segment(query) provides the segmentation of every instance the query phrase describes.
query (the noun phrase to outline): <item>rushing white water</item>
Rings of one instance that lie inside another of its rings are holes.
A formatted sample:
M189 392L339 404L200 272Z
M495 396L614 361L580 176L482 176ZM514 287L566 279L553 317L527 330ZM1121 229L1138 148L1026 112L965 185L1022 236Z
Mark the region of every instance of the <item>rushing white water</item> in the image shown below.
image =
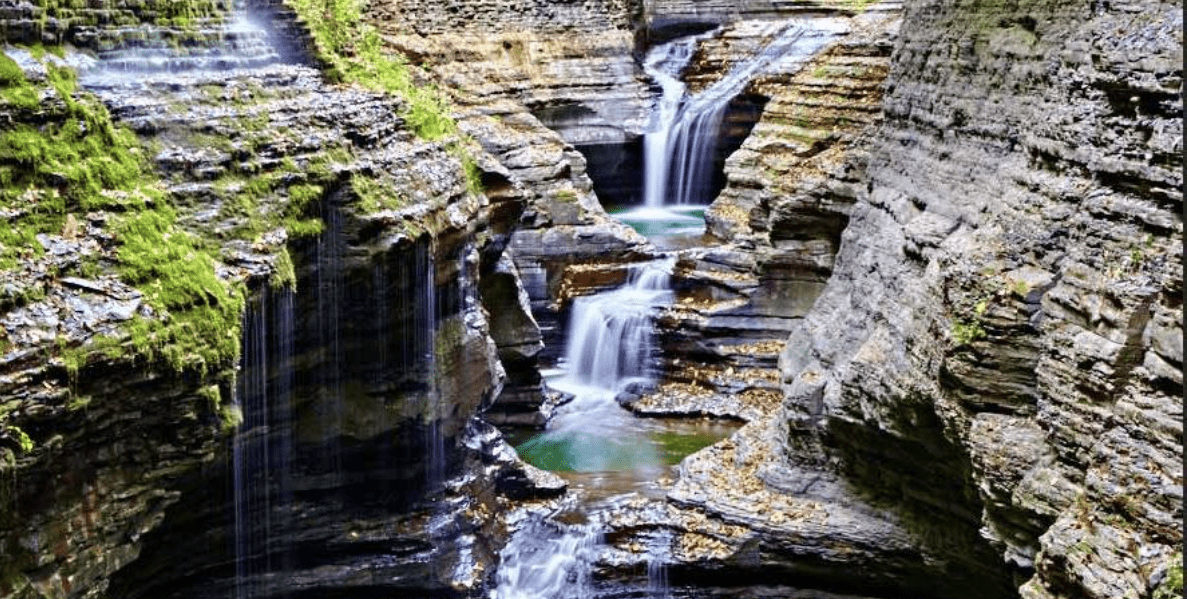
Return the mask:
M669 599L669 589L667 571L667 563L670 559L670 548L673 536L670 530L664 529L657 532L653 541L648 548L648 596L652 599Z
M631 433L625 421L633 417L615 402L615 393L631 382L649 379L652 346L652 316L656 307L672 301L669 280L674 258L633 266L627 283L620 288L575 300L573 304L565 355L566 375L551 385L575 395L573 401L561 408L546 432L520 447L532 447L556 457L558 469L585 472L662 468L661 459L647 439ZM502 552L494 599L585 599L590 596L588 587L590 566L599 537L596 525L565 525L539 515L527 516Z
M645 179L644 206L655 208L663 205L668 181L669 147L669 134L676 120L680 103L684 99L686 87L679 77L693 55L698 43L710 34L680 38L652 49L644 59L643 70L661 85L662 92L652 119L651 129L644 137L644 167Z
M653 350L651 339L651 313L654 306L671 301L672 294L668 287L668 278L673 261L657 262L631 268L627 285L609 292L578 298L573 303L565 354L569 381L578 385L595 387L613 391L628 380L647 377L649 358Z
M134 86L146 78L167 78L171 80L186 73L220 73L243 69L253 69L284 62L292 62L291 49L277 47L284 42L265 23L250 16L242 2L232 2L231 11L223 16L194 17L192 23L184 27L144 24L107 31L112 47L98 52L98 58L80 70L82 84L89 87Z
M651 207L667 205L706 205L714 198L710 197L714 168L714 160L723 119L729 104L755 76L776 68L785 70L813 55L844 28L836 22L821 18L810 21L796 20L767 25L774 30L756 32L773 40L748 59L737 64L720 79L696 95L685 99L684 86L677 78L698 42L705 36L679 39L654 48L644 61L644 70L661 84L664 92L653 122L653 130L645 135L645 205Z
M497 576L497 584L491 599L587 599L592 596L590 585L590 566L600 536L595 525L562 525L538 515L532 515L528 521L523 523L499 555L501 563Z

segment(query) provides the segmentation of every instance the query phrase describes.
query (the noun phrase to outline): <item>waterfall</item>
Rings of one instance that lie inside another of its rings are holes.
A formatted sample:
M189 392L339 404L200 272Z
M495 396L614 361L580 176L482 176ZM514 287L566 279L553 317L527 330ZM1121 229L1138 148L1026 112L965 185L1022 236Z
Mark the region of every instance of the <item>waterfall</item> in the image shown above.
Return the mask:
M655 540L648 550L648 563L647 567L648 581L648 596L653 599L669 599L669 589L667 571L667 563L670 559L671 552L670 548L674 537L670 530L664 529L656 533Z
M290 63L300 61L289 41L260 19L252 17L242 2L231 2L228 12L192 16L184 26L172 26L165 24L143 24L102 30L98 34L106 48L99 51L96 59L80 70L83 84L92 87L139 85L148 77L162 76L174 80L183 73L218 73L241 69L254 69L280 63Z
M286 289L276 292L264 291L259 300L251 303L245 311L241 376L233 388L232 401L243 418L232 441L232 504L234 528L233 551L235 567L235 599L244 599L265 594L260 581L267 572L289 564L276 561L288 558L288 552L273 546L274 532L289 525L277 514L276 505L284 505L291 500L291 486L288 474L292 449L291 369L277 367L293 353L293 292Z
M440 318L436 285L434 249L431 242L417 242L415 252L415 280L407 282L417 295L413 304L416 308L415 323L415 346L424 367L424 378L426 382L424 423L425 429L425 485L428 492L435 492L443 486L446 476L446 448L441 429L440 394L436 384L437 376L436 335Z
M653 352L651 313L654 307L671 301L673 295L669 289L669 274L675 260L670 259L631 268L627 284L620 288L591 296L577 298L573 303L565 354L568 372L567 380L581 385L616 391L623 384L633 379L648 378L650 358Z
M531 516L530 521L523 523L500 553L500 566L492 599L588 599L593 595L590 583L590 568L600 536L593 524L563 525L541 516Z
M651 208L661 207L664 203L668 181L669 133L674 126L680 104L685 95L685 86L679 76L690 60L698 43L708 35L685 37L657 46L648 53L643 64L644 71L660 84L662 92L652 119L650 130L644 137L644 205Z
M685 86L676 78L691 56L693 49L705 36L680 39L652 48L644 62L644 70L662 85L663 93L653 123L653 130L645 134L645 205L652 208L667 205L706 205L710 203L716 151L723 118L730 103L754 77L776 66L785 67L803 62L842 30L836 25L807 21L790 21L770 24L764 36L773 40L751 57L735 65L720 79L696 95L682 100Z

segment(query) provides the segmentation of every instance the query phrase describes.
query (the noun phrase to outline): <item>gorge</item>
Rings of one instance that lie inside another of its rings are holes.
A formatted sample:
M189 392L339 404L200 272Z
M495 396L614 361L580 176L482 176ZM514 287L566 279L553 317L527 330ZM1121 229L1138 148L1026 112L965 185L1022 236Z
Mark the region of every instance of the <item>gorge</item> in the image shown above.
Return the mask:
M6 226L0 244L0 598L710 597L1160 599L1182 595L1182 5L1153 0L935 1L450 0L1 1L0 177Z

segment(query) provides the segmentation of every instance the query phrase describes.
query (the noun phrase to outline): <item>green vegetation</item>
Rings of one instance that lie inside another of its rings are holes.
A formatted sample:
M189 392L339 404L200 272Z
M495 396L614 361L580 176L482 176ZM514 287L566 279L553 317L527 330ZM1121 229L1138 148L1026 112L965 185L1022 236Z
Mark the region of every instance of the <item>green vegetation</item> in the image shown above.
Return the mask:
M18 122L0 133L0 203L19 216L0 231L0 268L12 268L16 258L38 256L42 250L35 237L38 233L59 233L65 224L67 214L100 209L131 210L153 202L161 195L156 189L141 184L140 158L134 134L113 125L104 107L93 97L74 97L76 83L73 70L49 64L47 84L65 104L65 110L41 126ZM36 107L44 90L27 81L15 63L0 54L0 76L4 86L0 95L7 103L19 105L31 98Z
M16 426L10 425L5 426L5 432L16 440L22 453L28 453L32 451L34 447L34 444L30 437L23 430Z
M237 405L229 403L220 407L218 412L224 431L228 432L232 431L242 424L244 417L241 408Z
M1183 597L1183 556L1181 551L1177 551L1173 557L1165 577L1153 594L1151 599L1177 599Z
M295 291L296 287L296 278L294 265L287 248L282 246L277 250L275 260L273 264L274 270L274 274L270 280L270 284L272 288L277 290L287 288Z
M359 173L354 173L350 178L351 187L358 197L358 206L363 212L373 213L385 210L397 210L408 205L408 200L400 195L393 184L384 175L366 175Z
M982 338L986 337L986 332L977 321L971 321L955 320L952 325L951 332L953 339L960 345L965 345Z
M873 2L873 0L843 0L846 7L852 10L859 12L864 11L867 7L867 6Z
M178 371L189 370L204 372L211 366L236 359L239 351L239 322L244 300L242 290L225 283L215 274L215 251L176 225L176 217L155 180L133 133L114 125L105 107L95 98L77 93L75 74L69 69L48 64L47 84L64 104L59 108L46 104L43 125L17 123L0 133L0 203L12 213L9 226L0 230L0 268L15 268L18 259L37 256L42 250L34 237L40 233L59 233L76 226L83 213L100 209L111 212L108 228L116 240L116 268L124 281L144 291L146 302L155 314L151 319L135 317L123 327L130 349L122 339L101 337L82 347L66 347L63 342L57 349L72 379L97 350L114 357L129 349L150 360L162 359ZM39 96L46 91L34 87L7 58L0 60L0 76L5 84L3 96L7 101L15 90L30 88Z
M370 89L395 93L404 98L408 104L403 115L411 129L424 140L435 140L457 133L456 123L449 117L450 103L440 92L431 86L419 86L414 83L410 68L403 57L386 54L381 51L381 42L377 29L362 20L362 0L290 0L290 5L309 26L323 59L331 66L330 77L359 84Z
M484 187L481 180L481 173L475 161L456 146L454 146L454 151L462 162L463 168L463 174L465 179L467 190L473 194L480 194L484 192Z

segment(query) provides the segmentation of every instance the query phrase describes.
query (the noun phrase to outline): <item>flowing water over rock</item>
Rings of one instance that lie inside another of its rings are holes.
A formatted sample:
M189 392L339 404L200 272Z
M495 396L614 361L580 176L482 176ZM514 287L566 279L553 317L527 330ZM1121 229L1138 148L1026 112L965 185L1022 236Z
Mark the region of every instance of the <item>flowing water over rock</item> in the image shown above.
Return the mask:
M769 24L772 41L748 59L737 64L723 77L699 93L683 101L684 86L676 77L687 63L695 46L704 36L679 39L657 47L650 52L644 63L646 72L660 82L664 92L657 115L655 131L646 135L645 205L652 207L668 205L707 205L713 198L709 196L718 140L723 117L729 104L756 75L788 63L798 63L817 52L841 30L836 22L828 20L793 20Z
M627 470L656 473L662 465L655 447L644 435L630 433L632 416L615 402L615 396L629 385L648 385L653 377L652 312L672 300L672 293L668 287L668 277L674 262L670 259L631 268L630 281L619 289L574 300L563 364L565 375L549 384L554 388L573 395L574 399L557 413L546 432L519 447L520 453L546 469L577 472L607 472Z
M632 266L628 282L620 288L574 300L562 372L549 385L574 396L571 402L560 408L546 431L518 444L517 452L532 464L561 473L573 483L586 505L545 514L530 512L512 517L522 520L502 554L494 599L562 598L579 599L601 595L592 590L590 578L602 528L597 519L605 507L633 494L655 494L654 481L684 456L727 435L735 426L700 422L667 422L636 418L615 401L619 393L651 388L655 383L652 315L657 309L673 301L669 280L674 258ZM650 597L666 596L663 551L658 551L648 576ZM584 521L576 525L564 521L575 517Z

